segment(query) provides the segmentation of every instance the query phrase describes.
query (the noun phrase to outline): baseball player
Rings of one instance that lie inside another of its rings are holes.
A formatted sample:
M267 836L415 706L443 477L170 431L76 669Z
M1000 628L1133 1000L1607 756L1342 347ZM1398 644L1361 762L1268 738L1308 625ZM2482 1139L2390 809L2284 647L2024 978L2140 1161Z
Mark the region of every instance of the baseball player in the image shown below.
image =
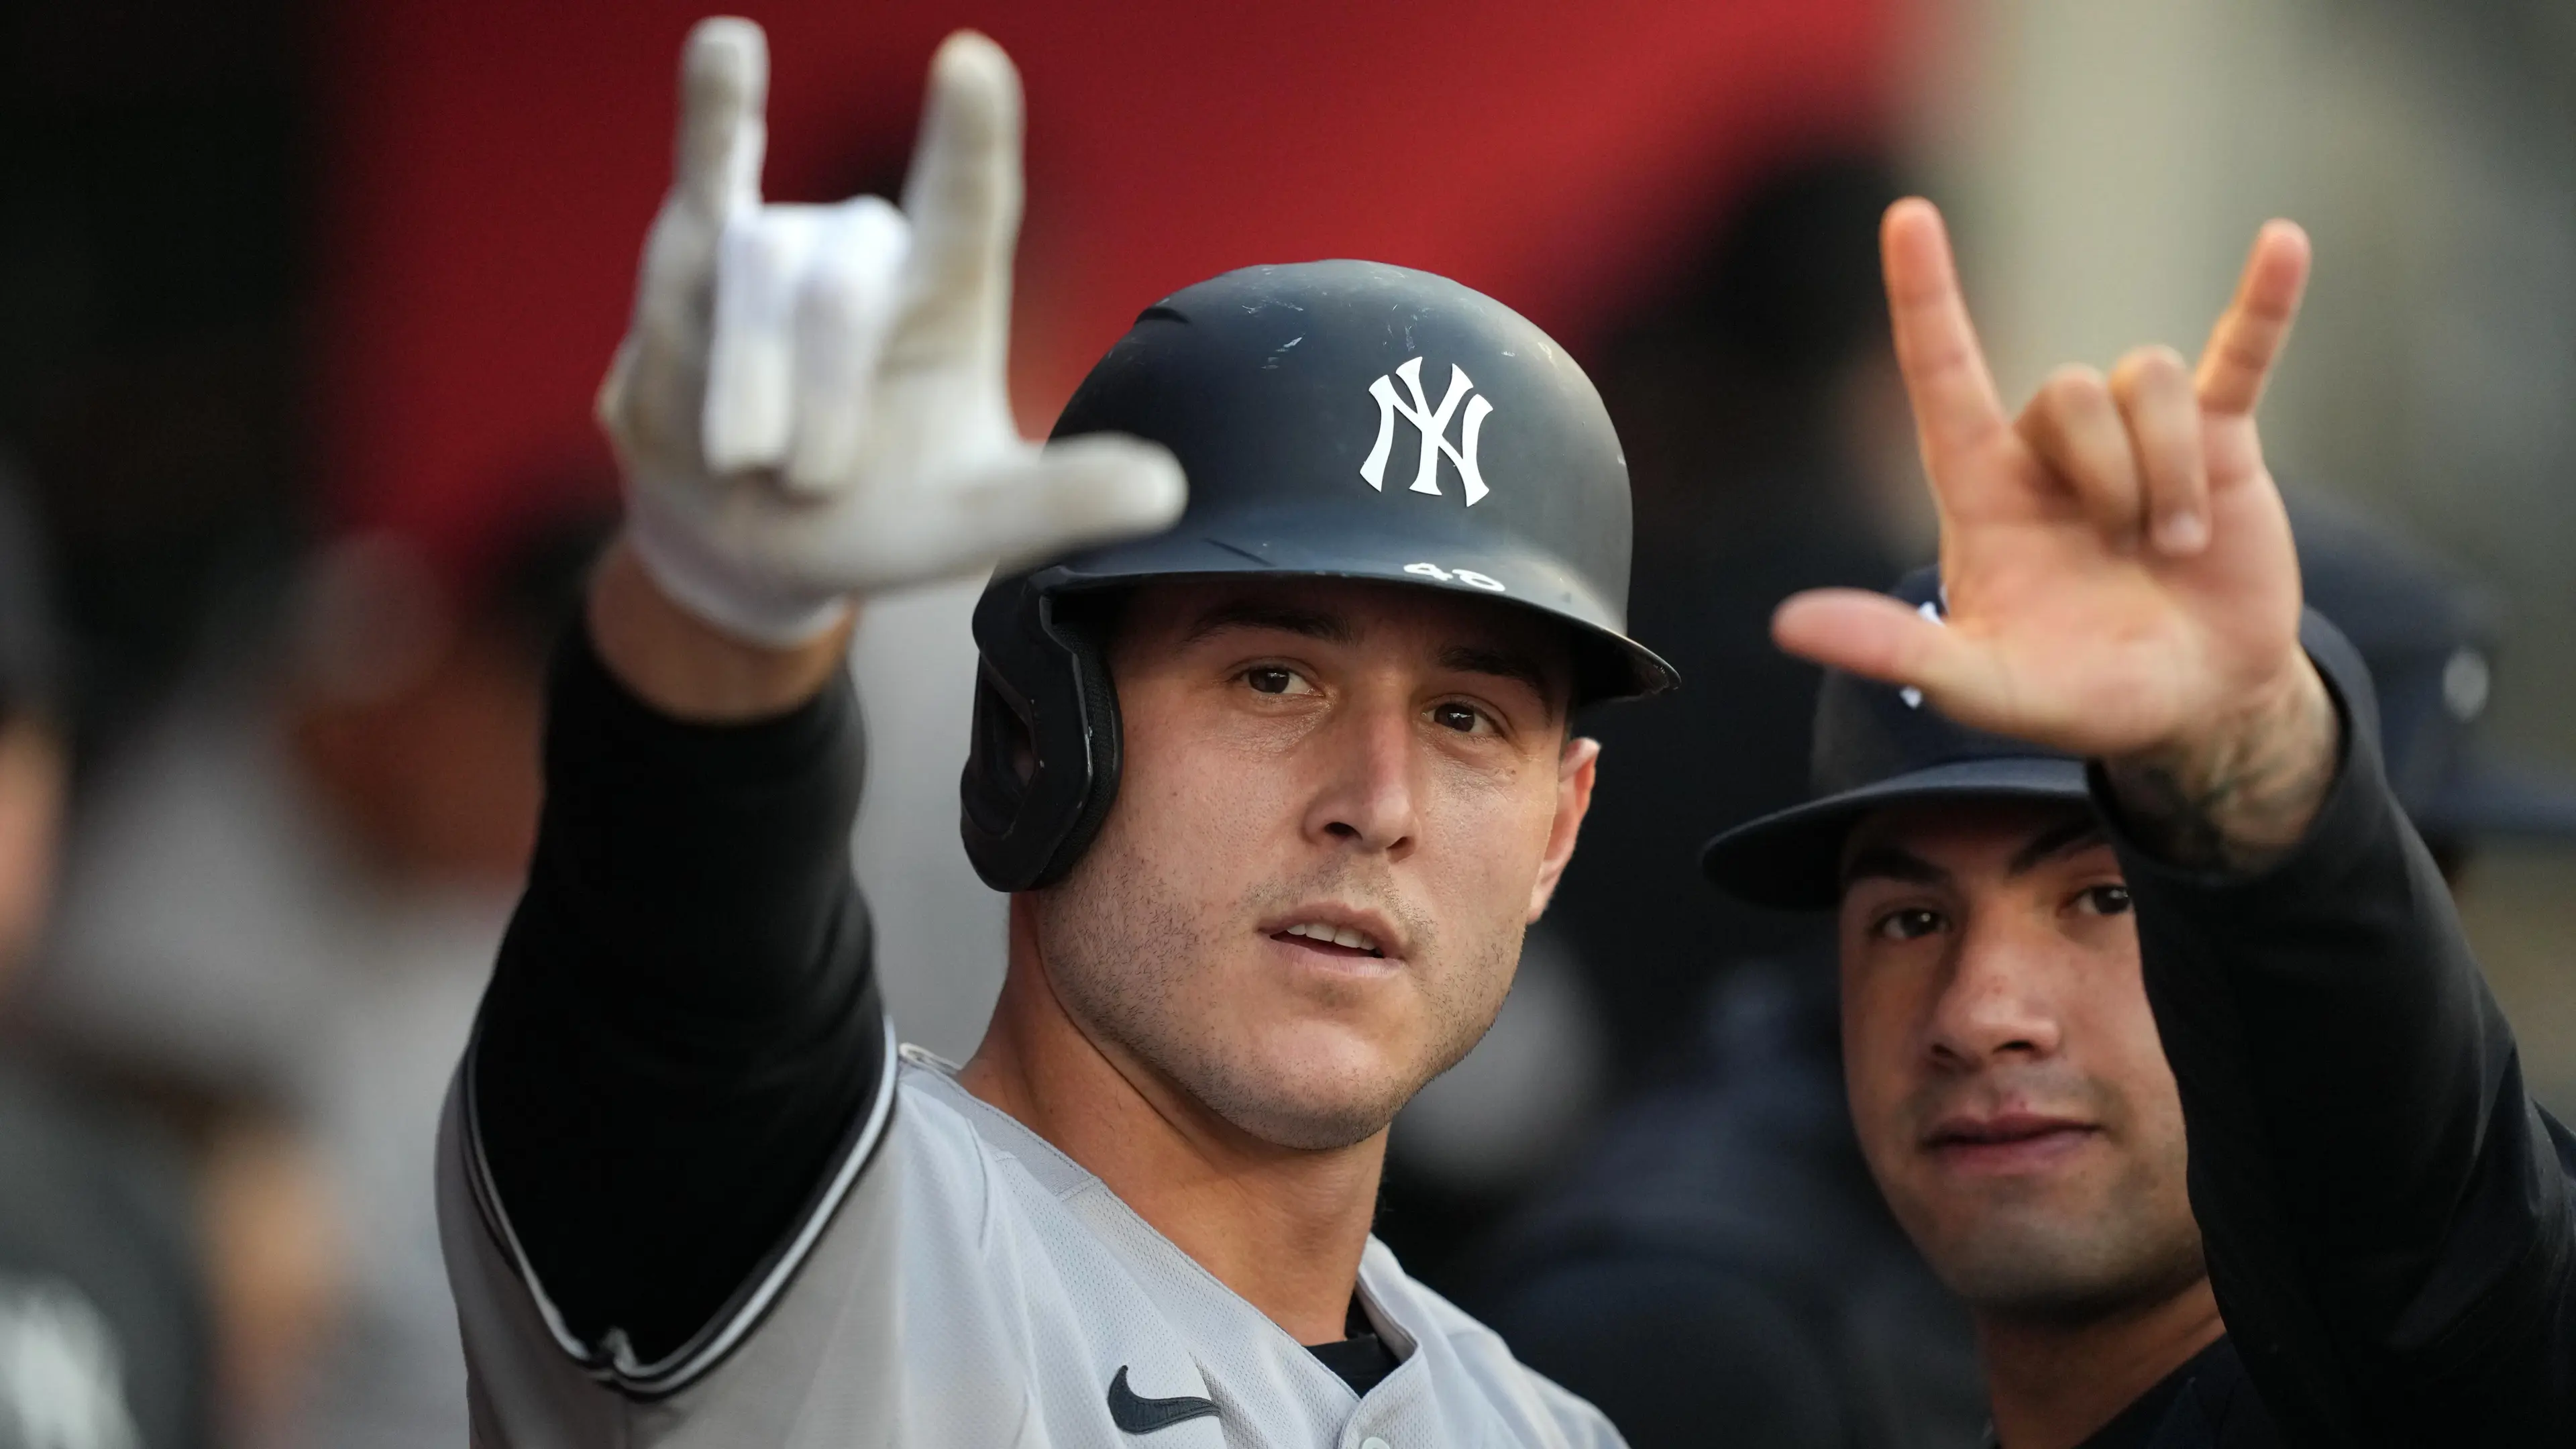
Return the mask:
M764 1445L1586 1445L1618 1442L1597 1411L1518 1365L1495 1336L1411 1281L1368 1233L1388 1120L1484 1031L1576 839L1598 748L1567 728L1577 706L1667 688L1669 668L1621 633L1631 532L1624 463L1592 388L1546 336L1492 301L1434 276L1351 261L1246 269L1151 306L1084 381L1043 450L1013 434L1002 388L1009 268L1019 200L1017 79L996 47L963 34L940 49L904 205L763 206L756 197L765 52L748 22L709 20L688 41L676 183L647 243L633 324L600 397L627 479L627 514L553 679L541 840L441 1133L440 1210L471 1375L476 1442L489 1446ZM895 1045L872 987L867 919L845 861L860 772L857 712L840 663L854 600L1002 558L974 619L982 666L962 786L965 848L985 880L1011 894L1008 975L985 1041L962 1068Z
M2082 761L1960 729L1890 686L1835 673L1810 704L1811 799L1744 825L1701 862L1733 895L1819 927L1813 948L1732 965L1692 1070L1605 1121L1577 1171L1503 1235L1468 1302L1530 1364L1602 1407L1637 1449L1699 1445L1712 1421L1741 1426L1736 1443L1823 1449L1937 1449L1988 1444L1993 1416L1972 1317L1888 1208L1896 1192L1919 1228L1936 1204L1953 1231L1922 1234L1985 1318L2009 1317L2020 1294L2083 1289L2094 1306L1988 1353L1999 1396L2037 1381L2115 1417L2088 1442L2124 1445L2179 1411L2184 1426L2238 1444L2260 1411L2232 1343L2153 1333L2159 1315L2201 1329L2217 1322L2203 1273L2149 1274L2105 1295L2100 1265L2198 1259L2179 1132L2120 1133L2107 1152L2170 1191L2122 1194L2120 1212L2071 1194L2035 1208L2032 1177L1938 1172L1907 1143L1901 1093L1848 1091L1846 1078L1961 1096L2002 1083L2079 1080L2170 1128L2180 1111L2141 983L2136 941L2113 897L2079 897L2120 877L2099 840L2022 877L1953 876L1923 908L1954 924L2042 899L2062 931L1979 934L1932 991L1889 998L1864 978L1845 996L1836 958L1868 937L1837 941L1830 917L1885 912L1902 883L1846 877L1842 850L1862 837L1927 860L1976 838L2005 849L2091 812ZM2485 592L2404 536L2326 497L2284 489L2306 601L2351 642L2367 669L2388 783L2449 881L2493 838L2576 843L2576 787L2526 763L2498 757L2479 736L2497 619ZM2031 1249L2033 1233L2090 1242L2092 1262L2070 1266ZM2000 1286L1965 1251L1978 1237L2024 1270ZM1891 1184L1873 1180L1855 1131L1855 1110L1870 1120ZM1909 604L1938 604L1931 570L1895 590ZM1675 1351L1725 1369L1676 1378L1667 1368ZM1871 1054L1846 1062L1844 1005ZM2111 1372L2080 1371L2061 1352L2074 1345ZM1944 848L1918 837L1935 821L1952 832ZM2068 1161L2068 1183L2101 1160ZM1585 852L1600 845L1597 810Z
M1819 800L1713 841L1706 862L1719 881L1758 900L1839 907L1846 1079L1864 1154L1906 1229L1977 1312L2002 1445L2539 1444L2576 1439L2576 1141L2525 1095L2508 1030L2460 936L2444 881L2385 777L2369 678L2346 641L2302 607L2289 523L2262 459L2252 413L2296 307L2308 250L2294 227L2267 226L2195 373L2167 349L2134 352L2111 376L2062 370L2015 421L1997 406L1933 211L1913 201L1890 211L1883 238L1896 338L1943 524L1941 569L1895 597L1844 592L1796 597L1774 619L1780 643L1839 670L1819 707Z

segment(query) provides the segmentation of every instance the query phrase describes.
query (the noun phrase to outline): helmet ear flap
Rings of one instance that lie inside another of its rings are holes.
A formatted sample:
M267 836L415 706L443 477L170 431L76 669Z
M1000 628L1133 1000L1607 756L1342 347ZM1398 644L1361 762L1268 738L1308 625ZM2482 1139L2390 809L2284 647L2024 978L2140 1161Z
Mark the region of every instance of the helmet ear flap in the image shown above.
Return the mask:
M1061 599L1024 584L1020 589L990 590L976 611L975 631L981 653L968 757L961 779L961 834L970 859L987 885L1004 892L1039 888L1064 878L1095 836L1115 798L1120 768L1120 732L1115 690L1106 665L1096 610L1082 618Z
M1031 715L1024 701L997 674L989 662L980 659L972 711L968 760L961 782L961 798L970 841L974 830L996 835L1007 833L1023 808L1036 770L1036 746Z

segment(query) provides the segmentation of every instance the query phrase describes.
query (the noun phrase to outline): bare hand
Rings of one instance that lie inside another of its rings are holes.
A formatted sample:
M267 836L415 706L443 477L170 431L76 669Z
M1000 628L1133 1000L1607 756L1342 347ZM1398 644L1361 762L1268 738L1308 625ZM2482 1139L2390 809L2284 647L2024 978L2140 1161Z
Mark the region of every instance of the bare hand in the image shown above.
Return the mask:
M2017 421L2004 414L1965 307L1939 214L1927 201L1907 200L1889 209L1881 238L1896 344L1940 521L1945 618L1937 622L1886 596L1846 590L1815 591L1787 600L1774 619L1774 637L1788 651L1865 676L1913 686L1958 722L2109 762L2124 799L2167 827L2163 842L2179 854L2237 863L2296 840L2330 780L2336 745L2334 712L2299 643L2300 581L2286 514L2263 459L2253 414L2296 311L2310 260L2306 237L2295 225L2275 220L2258 234L2233 303L2215 325L2195 373L2169 348L2143 348L2124 356L2109 378L2082 366L2053 373Z

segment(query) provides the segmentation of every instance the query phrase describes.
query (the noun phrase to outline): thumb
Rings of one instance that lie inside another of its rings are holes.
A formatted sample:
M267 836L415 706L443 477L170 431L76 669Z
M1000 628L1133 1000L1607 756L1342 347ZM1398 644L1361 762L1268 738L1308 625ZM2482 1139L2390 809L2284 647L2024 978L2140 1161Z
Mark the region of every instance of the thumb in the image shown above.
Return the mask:
M1819 664L1883 682L1917 687L1937 701L1952 694L1969 668L1970 644L1948 627L1901 600L1873 592L1851 589L1818 589L1794 595L1779 606L1772 619L1772 638L1785 651Z
M961 532L974 538L983 557L999 559L1004 569L1033 562L1074 547L1152 533L1169 526L1182 514L1188 490L1178 461L1161 445L1118 435L1092 435L1051 444L1034 454L980 473L955 494Z

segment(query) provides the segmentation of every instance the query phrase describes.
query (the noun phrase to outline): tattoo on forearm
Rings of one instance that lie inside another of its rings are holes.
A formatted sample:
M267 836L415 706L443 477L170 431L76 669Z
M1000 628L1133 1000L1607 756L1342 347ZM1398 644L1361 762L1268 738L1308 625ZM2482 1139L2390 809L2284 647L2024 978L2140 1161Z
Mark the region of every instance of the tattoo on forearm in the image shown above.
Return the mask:
M2310 676L2305 687L2289 691L2282 702L2247 719L2240 728L2165 754L2108 762L2105 770L2126 823L2143 844L2173 864L2250 874L2274 863L2299 843L2333 783L2340 753L2340 720L2321 682Z

